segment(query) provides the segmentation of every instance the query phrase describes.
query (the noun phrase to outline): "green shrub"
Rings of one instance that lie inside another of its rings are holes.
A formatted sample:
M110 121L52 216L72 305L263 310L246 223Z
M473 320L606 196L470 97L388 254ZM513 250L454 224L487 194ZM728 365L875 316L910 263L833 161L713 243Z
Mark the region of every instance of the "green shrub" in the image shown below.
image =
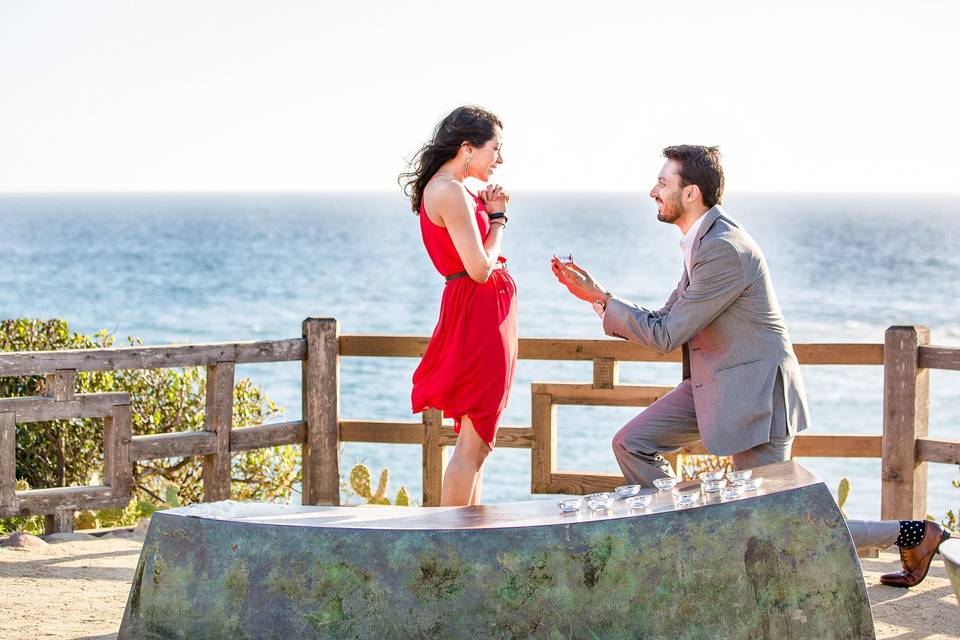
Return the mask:
M5 519L0 519L0 535L18 531L22 531L36 535L42 535L44 532L44 518L41 516L31 516L27 517L17 517ZM28 485L23 481L17 481L16 486L16 491L22 491L28 489Z

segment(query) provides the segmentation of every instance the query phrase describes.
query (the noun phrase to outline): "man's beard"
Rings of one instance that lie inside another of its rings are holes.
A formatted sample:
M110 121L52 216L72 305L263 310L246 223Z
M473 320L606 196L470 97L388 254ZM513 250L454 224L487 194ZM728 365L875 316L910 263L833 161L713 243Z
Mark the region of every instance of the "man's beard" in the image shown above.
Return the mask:
M686 212L679 193L677 194L669 201L660 199L663 205L657 216L658 220L667 223L673 223Z

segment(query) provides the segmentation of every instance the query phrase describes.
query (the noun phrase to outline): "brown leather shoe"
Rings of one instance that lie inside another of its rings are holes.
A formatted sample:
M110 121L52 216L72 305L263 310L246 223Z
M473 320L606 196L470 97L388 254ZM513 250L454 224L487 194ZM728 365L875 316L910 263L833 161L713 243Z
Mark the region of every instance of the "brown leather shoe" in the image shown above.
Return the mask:
M903 570L899 572L885 574L880 577L880 582L886 585L906 588L916 586L925 578L933 558L942 542L950 538L950 533L940 525L932 521L925 521L922 540L916 547L909 549L900 548L900 553Z

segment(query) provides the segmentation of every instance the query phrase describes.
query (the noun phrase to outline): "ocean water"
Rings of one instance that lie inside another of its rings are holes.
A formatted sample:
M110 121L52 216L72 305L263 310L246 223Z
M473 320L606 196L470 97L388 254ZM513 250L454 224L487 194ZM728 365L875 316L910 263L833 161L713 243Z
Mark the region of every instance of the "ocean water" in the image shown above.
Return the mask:
M443 282L423 252L417 220L399 193L346 193L342 194L0 195L0 317L64 317L75 331L110 330L121 344L129 334L154 345L299 337L305 317L336 317L342 334L430 334L436 322ZM936 344L960 346L960 195L879 195L735 194L728 195L724 208L756 238L765 252L793 342L882 342L885 328L897 324L926 324ZM677 227L657 222L652 202L642 193L519 193L513 198L504 249L519 290L520 334L525 337L602 338L601 324L589 306L574 299L554 280L548 265L551 254L571 253L610 290L639 304L658 307L677 284L682 268ZM803 368L814 425L808 433L880 434L882 423L882 368L807 366ZM341 414L344 418L410 420L410 378L418 362L414 359L344 358L341 365ZM608 443L637 409L563 406L558 409L560 469L618 471ZM800 459L834 490L842 476L852 480L849 515L868 518L879 516L880 460ZM531 381L591 381L590 363L521 361L504 424L529 425ZM419 497L421 464L418 446L345 444L341 466L362 460L376 470L389 466L393 491L402 483ZM485 465L484 501L529 499L529 451L500 449ZM960 372L933 371L931 377L930 434L957 440L960 427ZM300 417L299 363L238 366L238 375L254 378L285 410L282 421ZM960 473L954 465L929 465L929 512L937 516L960 507L960 491L949 485ZM680 379L679 364L621 364L622 382L672 385Z

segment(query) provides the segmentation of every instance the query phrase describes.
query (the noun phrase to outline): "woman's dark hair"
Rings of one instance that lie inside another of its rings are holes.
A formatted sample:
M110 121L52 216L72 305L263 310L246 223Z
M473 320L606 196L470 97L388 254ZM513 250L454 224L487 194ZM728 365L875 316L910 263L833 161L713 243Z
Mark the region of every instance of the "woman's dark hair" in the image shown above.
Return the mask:
M704 203L708 207L712 207L722 202L725 181L722 167L720 161L720 154L718 146L685 145L669 146L663 150L663 155L668 159L675 160L679 165L679 172L682 187L694 184L699 187Z
M496 115L482 108L475 106L462 106L454 110L437 125L433 134L432 140L424 145L409 163L410 171L400 174L398 181L403 187L404 194L410 197L414 213L419 214L425 187L441 165L455 157L464 141L480 148L495 137L495 127L502 127L502 123Z

